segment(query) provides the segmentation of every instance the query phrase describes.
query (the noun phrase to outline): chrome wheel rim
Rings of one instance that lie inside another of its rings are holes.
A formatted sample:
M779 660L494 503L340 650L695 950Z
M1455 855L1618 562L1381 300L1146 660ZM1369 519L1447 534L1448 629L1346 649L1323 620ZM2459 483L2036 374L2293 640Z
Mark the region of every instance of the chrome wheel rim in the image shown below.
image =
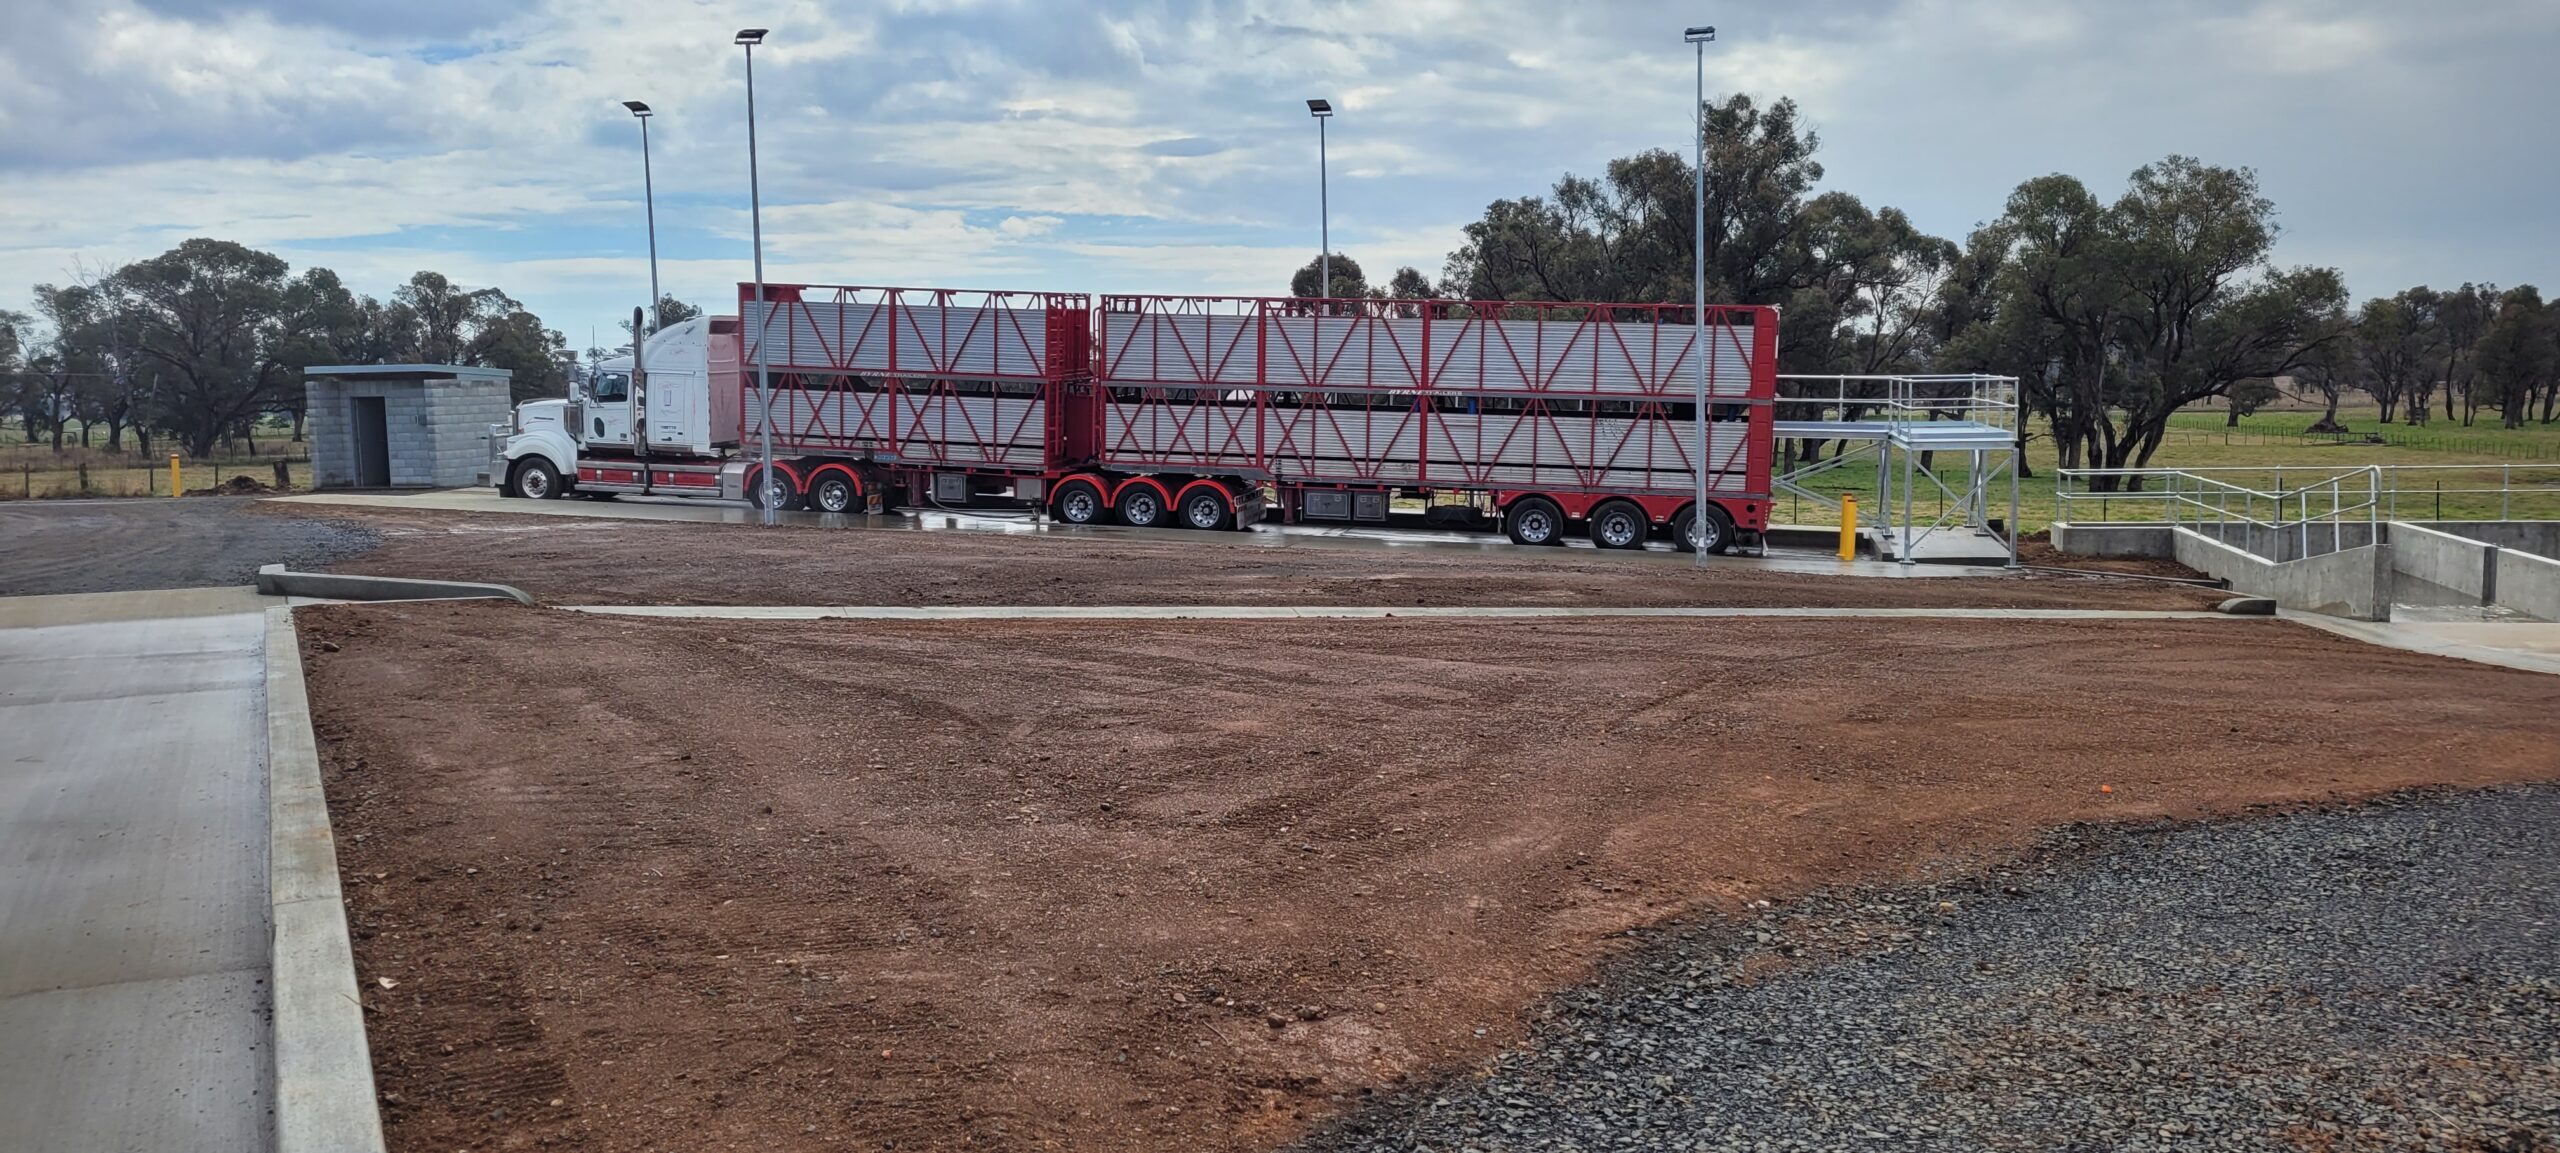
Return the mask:
M1188 519L1195 528L1207 529L1216 527L1223 516L1223 507L1213 498L1205 496L1188 503Z
M536 466L526 468L520 473L518 487L527 497L538 499L547 498L551 488L549 475L546 469Z
M843 481L832 479L821 483L817 493L818 504L822 511L833 512L842 512L849 508L851 503L851 487Z
M1088 523L1096 517L1098 502L1090 490L1080 488L1068 495L1062 503L1061 509L1064 519L1072 523Z
M1534 543L1542 543L1552 535L1553 531L1552 521L1543 509L1526 511L1520 518L1520 534L1524 539Z
M1613 547L1623 548L1638 538L1634 518L1622 512L1615 512L1604 517L1601 527L1601 535L1604 542Z
M1127 517L1132 524L1138 526L1152 525L1159 519L1161 512L1154 497L1145 494L1131 497L1127 505Z

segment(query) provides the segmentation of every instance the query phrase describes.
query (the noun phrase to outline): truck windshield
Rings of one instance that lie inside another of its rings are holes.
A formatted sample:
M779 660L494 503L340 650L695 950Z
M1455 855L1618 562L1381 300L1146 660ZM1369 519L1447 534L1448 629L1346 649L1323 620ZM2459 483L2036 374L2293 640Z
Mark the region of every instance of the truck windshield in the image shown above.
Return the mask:
M628 399L629 379L628 373L606 372L595 375L590 396L597 401L620 401Z

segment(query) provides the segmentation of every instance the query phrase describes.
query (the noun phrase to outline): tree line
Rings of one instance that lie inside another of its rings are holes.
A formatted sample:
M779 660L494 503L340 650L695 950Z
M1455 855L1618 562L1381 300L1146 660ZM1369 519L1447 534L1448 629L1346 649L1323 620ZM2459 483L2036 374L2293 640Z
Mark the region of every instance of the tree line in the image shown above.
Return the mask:
M2174 155L2136 170L2111 200L2069 175L2040 176L2018 185L1996 217L1958 241L1926 234L1900 210L1820 187L1819 139L1787 98L1764 107L1740 94L1707 106L1705 273L1711 302L1781 305L1780 371L1793 374L1991 373L2019 378L2023 405L2046 424L2064 467L2123 468L2147 465L2177 409L2213 399L2262 402L2279 378L2328 397L2331 428L2342 393L2370 393L2387 421L2495 417L2508 427L2560 419L2560 302L2545 302L2533 286L2409 290L2354 306L2337 269L2275 265L2276 211L2252 172ZM1655 150L1611 161L1599 179L1567 174L1546 194L1495 201L1465 231L1437 281L1402 267L1383 291L1368 286L1355 260L1334 255L1334 295L1485 300L1687 303L1692 297L1696 169L1676 152ZM1319 266L1313 260L1291 278L1294 295L1316 296Z
M0 310L0 416L14 420L28 444L48 438L58 451L74 425L81 445L103 429L108 450L121 450L129 434L137 451L150 453L155 436L164 436L195 457L253 438L257 422L276 416L288 417L299 440L306 401L302 369L312 365L354 363L445 363L510 369L515 400L563 393L569 356L562 336L498 288L464 289L434 271L420 271L383 299L355 294L330 269L314 267L294 275L285 259L232 242L199 237L154 257L60 284L35 285L31 312Z

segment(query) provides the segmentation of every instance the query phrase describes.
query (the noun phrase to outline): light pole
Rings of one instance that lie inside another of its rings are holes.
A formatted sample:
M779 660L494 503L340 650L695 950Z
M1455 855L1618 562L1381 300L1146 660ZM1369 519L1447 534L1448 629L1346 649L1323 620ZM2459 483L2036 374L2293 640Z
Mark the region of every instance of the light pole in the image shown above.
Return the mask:
M646 211L650 260L651 294L650 319L652 333L663 328L663 320L659 310L660 291L657 256L654 235L654 199L647 122L653 113L647 104L639 101L623 101L624 106L631 111L640 123L643 142L644 164L644 202ZM636 333L635 342L642 338Z
M1694 379L1695 503L1689 528L1694 539L1707 514L1708 496L1707 462L1708 448L1707 417L1708 404L1706 362L1708 351L1705 320L1706 300L1705 275L1706 239L1704 143L1706 131L1703 80L1703 46L1715 40L1716 32L1712 25L1684 29L1684 40L1696 47L1696 91L1693 103L1695 163L1694 178L1695 202L1693 272L1694 283L1693 342L1692 354ZM1694 564L1705 567L1707 552L1693 544Z
M1326 149L1326 122L1333 114L1333 108L1327 99L1309 99L1306 103L1313 118L1317 120L1319 127L1320 189L1320 299L1330 299L1329 279L1330 267L1329 234L1329 196Z
M756 502L762 506L762 523L769 526L778 523L778 500L775 495L771 405L766 346L770 331L761 249L760 206L752 70L752 49L766 37L768 29L754 28L739 30L732 41L745 49L748 136L750 155L751 222L754 266L755 356L760 414L759 431L761 465L757 474Z

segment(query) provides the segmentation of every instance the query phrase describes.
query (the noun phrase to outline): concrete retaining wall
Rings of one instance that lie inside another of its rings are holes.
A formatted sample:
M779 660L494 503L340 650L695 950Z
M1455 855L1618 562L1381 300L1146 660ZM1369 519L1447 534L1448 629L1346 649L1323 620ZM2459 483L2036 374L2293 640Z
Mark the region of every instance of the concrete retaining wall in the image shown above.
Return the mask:
M2163 524L2079 524L2068 522L2055 522L2049 526L2050 541L2057 551L2073 555L2104 558L2138 558L2167 559L2173 555L2174 549L2170 526Z
M2273 599L2282 607L2362 620L2389 620L2393 583L2391 545L2377 544L2291 561L2275 562L2184 527L2173 530L2174 557L2179 563L2228 582L2237 591Z
M2501 550L2496 546L2423 526L2394 522L2388 532L2395 573L2423 580L2487 602L2494 594L2497 580L2496 563Z
M2050 526L2051 539L2057 551L2092 557L2143 557L2167 560L2175 556L2172 528L2182 528L2279 563L2299 559L2307 552L2314 556L2345 549L2363 548L2376 543L2376 527L2359 522L2311 526L2307 535L2301 528L2278 531L2247 524L2080 524L2058 522Z
M2439 521L2405 522L2508 549L2519 550L2547 558L2560 558L2560 521L2507 521Z
M2494 603L2541 620L2560 621L2560 561L2511 549L2501 549L2495 556L2495 590Z

